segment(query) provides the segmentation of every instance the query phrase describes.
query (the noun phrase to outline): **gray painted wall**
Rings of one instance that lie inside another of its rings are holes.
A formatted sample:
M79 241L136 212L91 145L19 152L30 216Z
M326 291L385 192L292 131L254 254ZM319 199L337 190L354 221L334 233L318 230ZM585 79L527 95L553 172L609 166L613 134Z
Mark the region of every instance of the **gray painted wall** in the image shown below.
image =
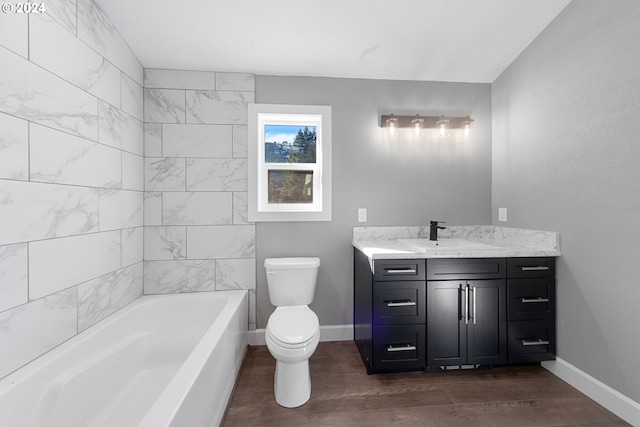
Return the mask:
M640 3L634 0L582 0L572 2L564 11L492 85L493 119L493 221L497 225L497 207L508 207L508 226L560 231L562 256L558 268L558 356L636 401L640 401L640 371L636 368L639 357L640 292L637 279L640 256L640 145L637 140L640 133L640 42Z
M431 219L443 220L451 224L488 224L491 220L491 123L490 84L476 84L420 82L294 77L256 76L256 103L331 105L333 133L333 218L331 222L306 222L258 223L256 228L257 294L257 328L264 328L273 308L268 299L263 262L266 257L297 256L319 256L322 260L315 300L311 307L318 315L321 325L352 324L352 255L351 238L353 226L424 225ZM470 115L475 121L471 141L442 143L428 135L416 140L408 130L393 141L379 126L380 115L389 113L458 116ZM360 206L368 209L368 223L357 223L357 210Z

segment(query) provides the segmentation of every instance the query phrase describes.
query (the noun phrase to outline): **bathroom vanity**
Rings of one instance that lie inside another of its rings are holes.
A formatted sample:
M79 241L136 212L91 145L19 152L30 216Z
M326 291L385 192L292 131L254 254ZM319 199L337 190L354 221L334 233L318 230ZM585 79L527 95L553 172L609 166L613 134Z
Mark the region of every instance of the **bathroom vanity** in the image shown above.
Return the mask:
M550 360L555 358L555 259L559 254L557 233L511 229L489 226L450 227L442 232L438 242L429 241L423 237L428 234L422 227L360 228L354 231L354 338L368 373L389 372L403 370L438 370L456 366L475 367Z

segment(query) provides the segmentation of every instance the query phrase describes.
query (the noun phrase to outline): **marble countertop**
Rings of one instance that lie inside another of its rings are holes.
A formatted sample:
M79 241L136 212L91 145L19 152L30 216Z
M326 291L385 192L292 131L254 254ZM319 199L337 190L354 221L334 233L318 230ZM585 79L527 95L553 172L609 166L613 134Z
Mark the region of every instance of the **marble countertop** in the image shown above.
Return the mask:
M452 239L458 240L460 244L456 246L418 249L411 243L412 239L429 239L429 226L401 227L353 227L353 246L361 251L371 259L412 259L435 258L487 258L510 257L537 257L560 256L559 239L559 233L546 231L520 229L482 225L480 226L450 226L439 232L438 239L446 243ZM465 242L471 242L468 246Z

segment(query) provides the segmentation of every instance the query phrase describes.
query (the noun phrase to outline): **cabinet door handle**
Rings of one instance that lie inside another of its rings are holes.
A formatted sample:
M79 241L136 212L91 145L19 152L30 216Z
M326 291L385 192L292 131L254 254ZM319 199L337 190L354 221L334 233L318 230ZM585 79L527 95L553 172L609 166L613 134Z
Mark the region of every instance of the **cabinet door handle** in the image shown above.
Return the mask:
M538 339L532 340L523 339L522 342L522 346L530 346L543 345L547 345L551 343L547 340Z
M536 298L521 298L521 302L524 304L525 303L547 303L550 301L549 298L546 298L538 297Z
M415 351L416 347L410 344L404 344L400 346L392 345L387 345L387 351L389 352L410 351Z
M469 287L468 284L465 288L465 305L464 303L465 310L465 314L464 316L465 320L465 324L467 324L468 326L469 320Z
M473 323L475 326L476 322L476 315L477 311L476 306L476 287L474 286L472 291L473 305L473 310L472 314L473 318Z
M386 273L391 274L416 274L416 270L414 269L385 269Z
M399 307L412 306L416 306L416 302L408 300L403 300L405 301L385 301L387 307Z
M545 271L549 270L549 267L547 266L521 266L521 271Z

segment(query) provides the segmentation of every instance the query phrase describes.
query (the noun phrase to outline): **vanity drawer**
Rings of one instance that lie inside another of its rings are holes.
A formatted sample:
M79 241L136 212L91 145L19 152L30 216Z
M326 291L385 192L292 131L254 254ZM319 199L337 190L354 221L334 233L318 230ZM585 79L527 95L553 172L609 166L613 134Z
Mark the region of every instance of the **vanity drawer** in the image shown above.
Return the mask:
M506 258L463 258L458 259L427 259L427 280L453 280L476 279L493 279L506 277Z
M507 307L509 320L534 320L551 319L555 318L555 278L538 278L534 279L507 279L507 296L508 300Z
M403 325L401 326L382 326L373 328L373 369L419 369L424 367L425 361L425 325Z
M543 320L541 321L512 321L508 322L508 362L537 362L547 360L554 360L556 351L555 338L555 320Z
M424 324L426 316L425 310L426 306L426 283L423 281L403 281L399 282L375 282L373 286L373 325L409 324L420 323Z
M507 277L512 278L522 278L545 277L555 277L555 257L532 257L528 258L507 258Z
M425 259L417 259L415 260L374 260L374 281L416 280L425 280Z

